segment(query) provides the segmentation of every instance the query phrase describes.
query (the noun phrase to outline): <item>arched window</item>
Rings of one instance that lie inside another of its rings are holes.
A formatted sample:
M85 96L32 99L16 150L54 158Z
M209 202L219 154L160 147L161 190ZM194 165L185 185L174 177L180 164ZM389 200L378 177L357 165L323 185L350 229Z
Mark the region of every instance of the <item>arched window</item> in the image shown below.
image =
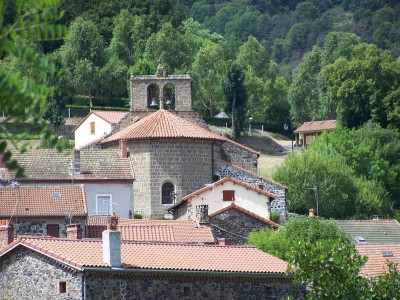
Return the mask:
M155 84L150 84L147 89L147 93L148 109L158 109L159 107L159 87Z
M175 195L174 190L174 186L172 183L168 182L167 182L162 185L162 204L173 204L174 202Z
M175 109L175 88L173 84L169 83L167 83L163 88L164 105L164 109L168 109L173 110Z

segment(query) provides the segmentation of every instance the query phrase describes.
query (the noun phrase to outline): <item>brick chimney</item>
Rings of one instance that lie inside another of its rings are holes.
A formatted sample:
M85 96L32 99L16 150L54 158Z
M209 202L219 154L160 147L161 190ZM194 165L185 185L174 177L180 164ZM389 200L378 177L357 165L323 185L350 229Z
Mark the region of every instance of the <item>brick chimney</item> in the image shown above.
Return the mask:
M262 178L263 177L259 177L259 181L257 183L258 188L262 190L264 190L264 184Z
M228 238L219 238L218 240L218 244L222 246L231 245L230 239Z
M68 227L67 228L66 233L68 239L82 239L83 234L83 230L80 224L70 224L66 226Z
M9 223L9 220L0 220L0 250L4 248L15 240L14 239L13 227L11 223Z
M128 158L130 156L127 140L125 139L121 139L119 142L120 156L123 158Z
M207 224L209 223L208 208L209 208L208 205L200 205L196 206L196 217L199 223L202 224Z
M107 230L103 231L102 236L103 260L106 263L114 267L121 267L121 241L120 232L116 230L117 222L117 218L115 212L113 212L111 218L111 223L107 225Z

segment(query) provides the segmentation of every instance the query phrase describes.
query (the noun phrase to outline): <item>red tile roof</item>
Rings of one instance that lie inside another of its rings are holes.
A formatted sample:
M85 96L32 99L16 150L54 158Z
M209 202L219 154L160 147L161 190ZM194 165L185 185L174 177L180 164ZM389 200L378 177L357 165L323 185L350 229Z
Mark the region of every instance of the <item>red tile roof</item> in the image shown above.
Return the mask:
M214 243L215 241L211 230L209 227L201 226L195 221L191 220L150 220L136 219L118 218L118 223L117 228L121 233L121 237L123 240L167 242L182 243ZM89 238L101 238L101 233L105 230L111 216L89 216L88 218L87 233Z
M73 132L91 115L93 114L99 117L107 122L111 124L116 124L120 122L129 112L127 111L110 111L96 110L92 110L87 116L82 119L79 123L73 130Z
M231 209L234 209L244 214L268 225L274 228L274 229L278 229L280 225L272 221L262 217L254 213L239 206L234 203L231 203L231 205L223 208L209 215L210 218L214 217L218 215Z
M25 170L25 177L17 180L40 180L44 181L51 180L60 180L64 181L69 180L124 180L133 181L133 172L131 169L131 163L129 158L122 158L119 154L119 149L100 149L84 150L80 151L80 166L81 174L77 175L71 176L71 162L73 158L73 151L61 153L53 149L31 149L24 153L14 152L13 156ZM13 177L8 179L15 179L13 174Z
M333 130L336 126L336 120L326 120L324 121L316 121L306 122L304 123L293 132L297 132L295 133L303 132L313 132L327 130Z
M0 188L0 197L1 201L0 210L0 216L9 216L13 215L18 216L64 216L69 214L82 216L87 214L86 199L83 185L71 185L69 186L32 186L10 187Z
M388 271L387 263L388 261L392 262L397 263L397 270L400 270L399 260L400 258L400 244L392 245L372 245L374 244L367 245L363 245L357 244L356 248L359 253L368 257L368 260L364 266L360 269L359 275L369 278L378 276L383 274ZM383 256L383 251L391 251L392 256L386 257Z
M169 138L186 138L195 139L218 140L223 141L224 139L219 135L205 129L173 113L163 110L159 110L114 134L104 139L102 143L114 142L123 139L131 140L138 139Z
M251 246L232 246L185 244L142 243L136 242L121 242L121 259L123 268L140 270L145 269L155 270L198 271L245 273L257 273L266 275L271 274L286 276L287 263L282 260ZM81 270L87 267L102 267L109 268L110 266L102 261L102 240L74 240L50 238L23 237L10 244L0 253L0 257L19 246L25 246L46 256L57 260Z
M184 197L183 200L186 201L191 199L217 186L222 184L227 181L230 181L234 183L242 186L246 188L254 191L258 193L266 196L270 198L275 199L277 196L264 190L262 190L249 184L234 178L228 176L224 178L223 178L192 193Z

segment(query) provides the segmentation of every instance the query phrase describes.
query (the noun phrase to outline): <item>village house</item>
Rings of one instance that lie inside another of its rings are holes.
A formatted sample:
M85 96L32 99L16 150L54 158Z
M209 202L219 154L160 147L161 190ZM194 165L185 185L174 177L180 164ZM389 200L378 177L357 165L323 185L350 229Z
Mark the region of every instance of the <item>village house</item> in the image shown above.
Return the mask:
M109 134L115 127L129 112L123 111L112 111L92 110L75 128L73 131L75 138L75 149L79 149L100 139Z
M9 179L16 180L20 186L38 186L83 184L85 192L87 204L87 213L90 215L102 215L106 214L110 215L113 210L120 216L128 218L133 212L133 199L132 186L134 179L131 168L131 163L129 159L121 156L118 150L105 150L91 149L93 150L72 151L61 153L56 150L50 149L30 149L24 153L16 152L13 154L25 171L25 176L17 178L14 173L10 172L5 168L0 169L1 172Z
M0 252L0 298L5 299L120 299L282 299L290 296L294 299L305 299L305 288L294 284L292 274L286 274L287 263L275 257L250 246L235 246L133 242L121 241L120 233L112 222L102 234L102 239L83 239L75 238L63 239L39 237L20 237ZM16 289L14 287L16 282L25 282ZM4 223L1 227L8 227Z
M6 187L0 188L0 197L1 201L0 210L0 219L12 221L15 235L43 235L57 237L66 237L67 225L73 222L79 224L83 227L86 223L87 211L85 192L83 185L68 185L64 186L28 186Z
M296 130L294 130L295 135L296 145L301 147L305 147L313 140L319 135L326 131L332 131L336 126L336 120L326 120L322 121L315 121L305 122L299 126Z

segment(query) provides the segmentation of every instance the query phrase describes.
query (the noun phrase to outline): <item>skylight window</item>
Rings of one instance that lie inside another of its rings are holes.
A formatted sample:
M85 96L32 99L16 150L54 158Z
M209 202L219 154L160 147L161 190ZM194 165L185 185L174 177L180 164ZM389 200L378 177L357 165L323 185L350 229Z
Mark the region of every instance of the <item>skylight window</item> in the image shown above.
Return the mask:
M57 192L55 192L51 194L51 197L54 198L61 198L61 194Z
M386 251L382 251L383 258L384 257L393 257L393 252L389 250L384 250Z
M361 236L355 236L355 240L359 243L364 243L367 241Z

